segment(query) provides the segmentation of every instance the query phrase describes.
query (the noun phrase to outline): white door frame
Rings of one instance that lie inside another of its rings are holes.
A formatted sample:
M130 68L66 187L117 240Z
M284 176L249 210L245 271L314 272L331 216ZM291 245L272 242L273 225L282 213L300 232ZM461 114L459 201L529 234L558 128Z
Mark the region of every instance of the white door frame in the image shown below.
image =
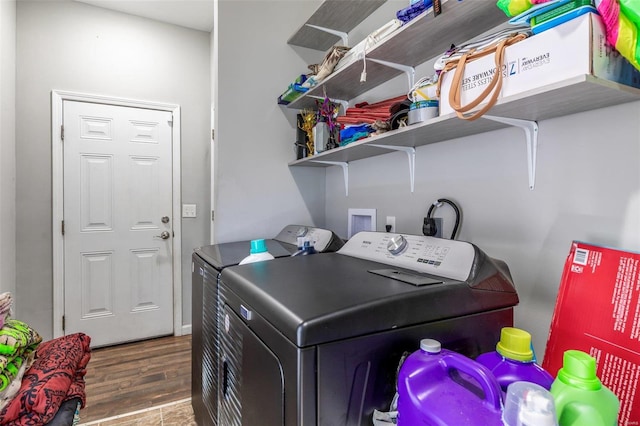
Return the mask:
M61 131L63 120L63 101L74 101L167 111L173 113L172 140L172 206L174 238L172 238L173 262L173 323L174 335L178 336L183 334L182 325L181 214L181 178L180 159L181 135L180 105L151 102L56 90L52 90L52 121L52 203L53 257L53 338L65 335L62 326L62 317L64 313L64 242L61 230L61 225L63 218L63 146Z

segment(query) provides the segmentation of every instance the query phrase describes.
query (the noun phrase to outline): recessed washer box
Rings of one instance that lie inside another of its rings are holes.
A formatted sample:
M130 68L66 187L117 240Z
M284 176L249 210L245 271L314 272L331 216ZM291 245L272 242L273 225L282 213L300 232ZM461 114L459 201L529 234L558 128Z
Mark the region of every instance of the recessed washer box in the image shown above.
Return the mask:
M376 231L376 209L364 209L348 208L348 238L350 238L357 233L363 231Z

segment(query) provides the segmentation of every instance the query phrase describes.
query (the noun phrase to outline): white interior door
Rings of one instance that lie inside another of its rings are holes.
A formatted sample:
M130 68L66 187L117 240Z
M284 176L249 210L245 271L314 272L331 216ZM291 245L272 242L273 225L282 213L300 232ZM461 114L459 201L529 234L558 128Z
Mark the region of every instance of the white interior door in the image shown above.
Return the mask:
M64 296L65 334L83 332L92 336L92 346L101 346L173 333L173 289L171 241L173 237L172 196L172 113L164 111L65 100L63 104L64 196L63 206L64 228Z

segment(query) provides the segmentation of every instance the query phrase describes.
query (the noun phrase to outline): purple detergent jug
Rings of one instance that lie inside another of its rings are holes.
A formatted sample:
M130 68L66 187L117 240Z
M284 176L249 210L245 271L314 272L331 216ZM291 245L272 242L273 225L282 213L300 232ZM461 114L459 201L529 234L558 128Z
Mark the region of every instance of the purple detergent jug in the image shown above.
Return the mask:
M502 393L497 381L488 369L475 361L461 354L441 348L440 342L432 339L423 339L420 343L420 350L409 355L400 368L398 380L398 426L408 426L425 425L442 426L461 425L494 426L502 425L501 415Z
M554 379L549 373L533 361L533 352L531 348L531 336L527 331L511 327L504 327L501 331L500 341L496 344L496 351L485 353L477 357L476 361L488 368L494 375L497 379L503 392L506 392L508 385L517 381L523 381L535 383L548 390L550 389Z

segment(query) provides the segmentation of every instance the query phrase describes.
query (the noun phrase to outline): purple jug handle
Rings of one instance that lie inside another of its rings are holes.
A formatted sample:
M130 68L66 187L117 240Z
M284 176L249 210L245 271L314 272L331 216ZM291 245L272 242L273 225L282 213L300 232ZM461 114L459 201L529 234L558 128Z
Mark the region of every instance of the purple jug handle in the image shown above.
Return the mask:
M446 368L459 370L475 379L480 384L485 395L485 400L491 404L495 410L501 411L502 399L502 391L496 379L488 369L482 365L470 359L449 355L444 355L441 359Z

